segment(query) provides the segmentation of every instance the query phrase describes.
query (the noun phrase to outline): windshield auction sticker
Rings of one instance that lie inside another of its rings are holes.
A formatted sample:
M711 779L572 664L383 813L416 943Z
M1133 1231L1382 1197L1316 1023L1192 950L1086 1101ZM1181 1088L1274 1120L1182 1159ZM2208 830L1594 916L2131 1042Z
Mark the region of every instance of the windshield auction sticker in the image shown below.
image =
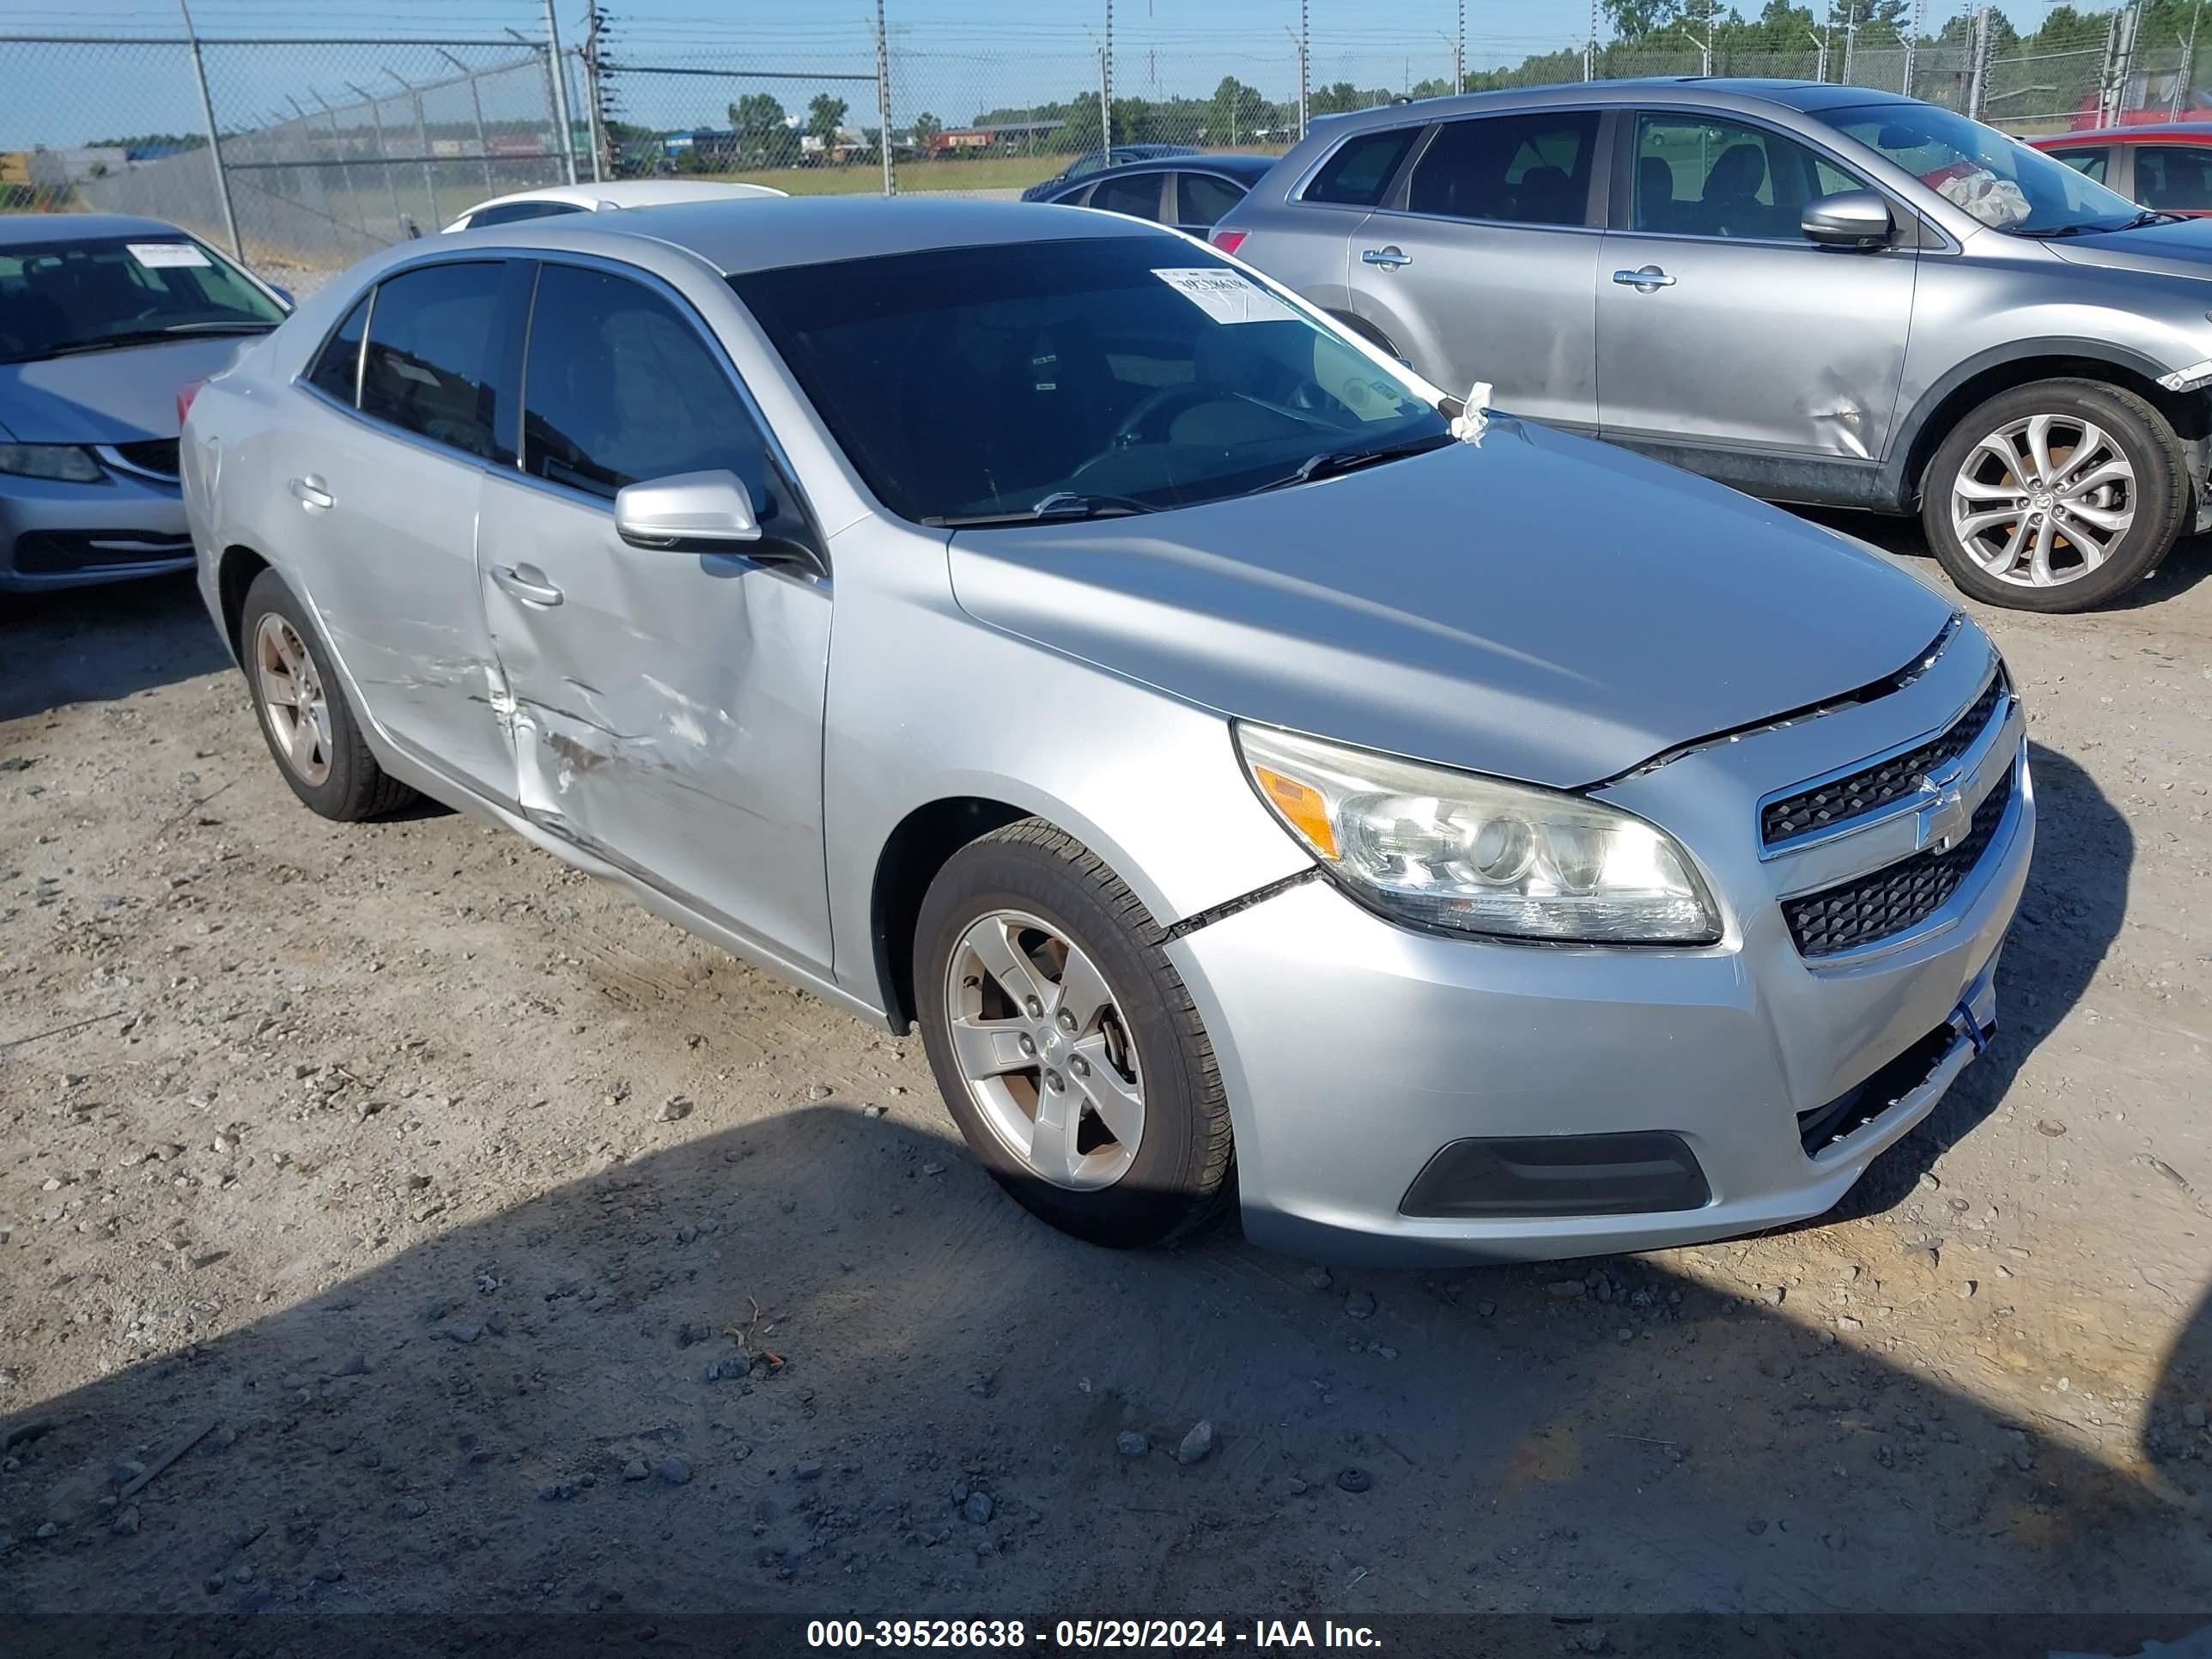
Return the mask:
M1153 269L1152 274L1184 295L1218 323L1235 324L1293 319L1297 314L1279 300L1236 270L1219 267Z
M210 259L198 246L184 243L126 243L126 250L140 265L149 269L171 267L204 267L210 264Z

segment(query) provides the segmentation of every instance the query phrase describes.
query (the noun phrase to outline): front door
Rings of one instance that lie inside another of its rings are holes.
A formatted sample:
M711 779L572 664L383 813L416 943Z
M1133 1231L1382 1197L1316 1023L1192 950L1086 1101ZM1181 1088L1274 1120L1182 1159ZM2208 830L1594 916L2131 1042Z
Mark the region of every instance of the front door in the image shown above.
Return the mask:
M510 696L517 793L525 816L787 958L826 971L830 951L821 806L822 724L831 614L828 584L732 556L689 554L629 546L615 533L612 498L623 484L691 471L727 468L747 484L765 535L817 544L795 491L771 458L765 434L703 324L672 291L604 268L546 262L540 267L525 366L521 467L486 476L480 553L484 605Z
M321 396L299 400L300 415L277 451L296 516L290 544L331 645L358 686L369 716L410 757L495 799L508 796L513 758L491 702L495 677L477 581L474 550L483 469L502 459L499 434L512 425L507 342L519 338L519 306L505 291L518 269L497 260L413 266L385 278L329 339L304 383Z
M1495 407L1553 422L1590 427L1597 421L1595 293L1602 236L1593 210L1601 121L1598 112L1562 108L1455 121L1440 125L1413 163L1408 177L1352 235L1349 279L1358 313L1376 322L1416 370L1455 395L1483 380L1492 384Z
M1865 187L1865 182L1801 143L1762 126L1700 114L1648 112L1636 115L1625 226L1607 234L1597 306L1599 400L1603 435L1634 445L1765 451L1850 461L1881 457L1894 413L1913 305L1917 264L1909 220L1896 246L1868 252L1812 244L1799 229L1804 204L1820 195Z

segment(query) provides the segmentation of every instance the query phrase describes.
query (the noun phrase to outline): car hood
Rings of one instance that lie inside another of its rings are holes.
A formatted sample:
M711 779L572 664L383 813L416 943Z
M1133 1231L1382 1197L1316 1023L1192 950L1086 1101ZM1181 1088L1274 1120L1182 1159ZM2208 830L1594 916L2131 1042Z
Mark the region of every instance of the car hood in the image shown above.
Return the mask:
M1498 418L1481 438L1328 481L1146 517L956 532L949 548L955 597L978 620L1232 715L1483 772L1568 788L1608 778L1677 744L1829 700L1903 669L1937 635L1951 612L1943 599L1838 535L1659 462L1539 427Z
M2212 278L2212 220L2191 218L2174 223L2145 225L2134 229L2046 240L2042 244L2058 257L2072 264L2200 279Z
M176 395L186 384L218 374L252 336L200 336L27 362L0 363L0 428L19 442L111 444L179 435Z

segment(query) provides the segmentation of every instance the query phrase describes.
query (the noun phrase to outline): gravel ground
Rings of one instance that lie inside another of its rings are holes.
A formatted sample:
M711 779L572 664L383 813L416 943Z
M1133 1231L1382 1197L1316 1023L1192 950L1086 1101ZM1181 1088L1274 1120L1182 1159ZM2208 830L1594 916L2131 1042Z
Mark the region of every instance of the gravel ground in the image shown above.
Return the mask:
M1988 616L2030 703L2044 826L2029 895L2003 967L1996 1048L1831 1218L1753 1241L1567 1266L1417 1274L1328 1272L1218 1235L1176 1253L1117 1256L1068 1242L1027 1218L964 1158L920 1054L717 954L514 839L439 811L356 828L316 820L287 794L185 582L11 602L0 659L0 1611L763 1609L1061 1616L1200 1611L2100 1611L2210 1608L2212 1148L2204 1115L2211 1024L2212 549L2194 545L2125 609L2081 619Z

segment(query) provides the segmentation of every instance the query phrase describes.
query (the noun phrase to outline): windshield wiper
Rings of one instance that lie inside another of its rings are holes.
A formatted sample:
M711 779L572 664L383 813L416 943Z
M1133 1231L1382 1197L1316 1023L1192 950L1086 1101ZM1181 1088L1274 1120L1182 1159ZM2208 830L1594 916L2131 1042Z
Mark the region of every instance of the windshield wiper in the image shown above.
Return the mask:
M1448 434L1431 434L1392 445L1348 447L1312 454L1289 474L1260 485L1252 493L1289 487L1347 472L1369 465L1399 459L1449 445L1455 441Z
M2179 214L2154 210L2144 210L2131 219L2115 228L2125 230L2166 222L2181 222L2184 216Z
M269 333L274 327L273 324L236 322L210 322L176 325L161 328L128 330L57 343L44 349L9 357L9 362L37 361L136 344L161 342L188 336Z
M2154 210L2143 210L2127 221L2110 225L2094 222L2083 222L2037 229L2020 228L2010 233L2030 239L2048 240L2086 234L2114 233L2160 223L2180 222L2182 216Z
M1014 512L964 515L936 515L921 518L920 523L936 527L957 528L1032 523L1044 520L1069 521L1132 515L1159 510L1152 505L1130 497L1106 495L1090 495L1062 490L1047 495L1027 509Z

